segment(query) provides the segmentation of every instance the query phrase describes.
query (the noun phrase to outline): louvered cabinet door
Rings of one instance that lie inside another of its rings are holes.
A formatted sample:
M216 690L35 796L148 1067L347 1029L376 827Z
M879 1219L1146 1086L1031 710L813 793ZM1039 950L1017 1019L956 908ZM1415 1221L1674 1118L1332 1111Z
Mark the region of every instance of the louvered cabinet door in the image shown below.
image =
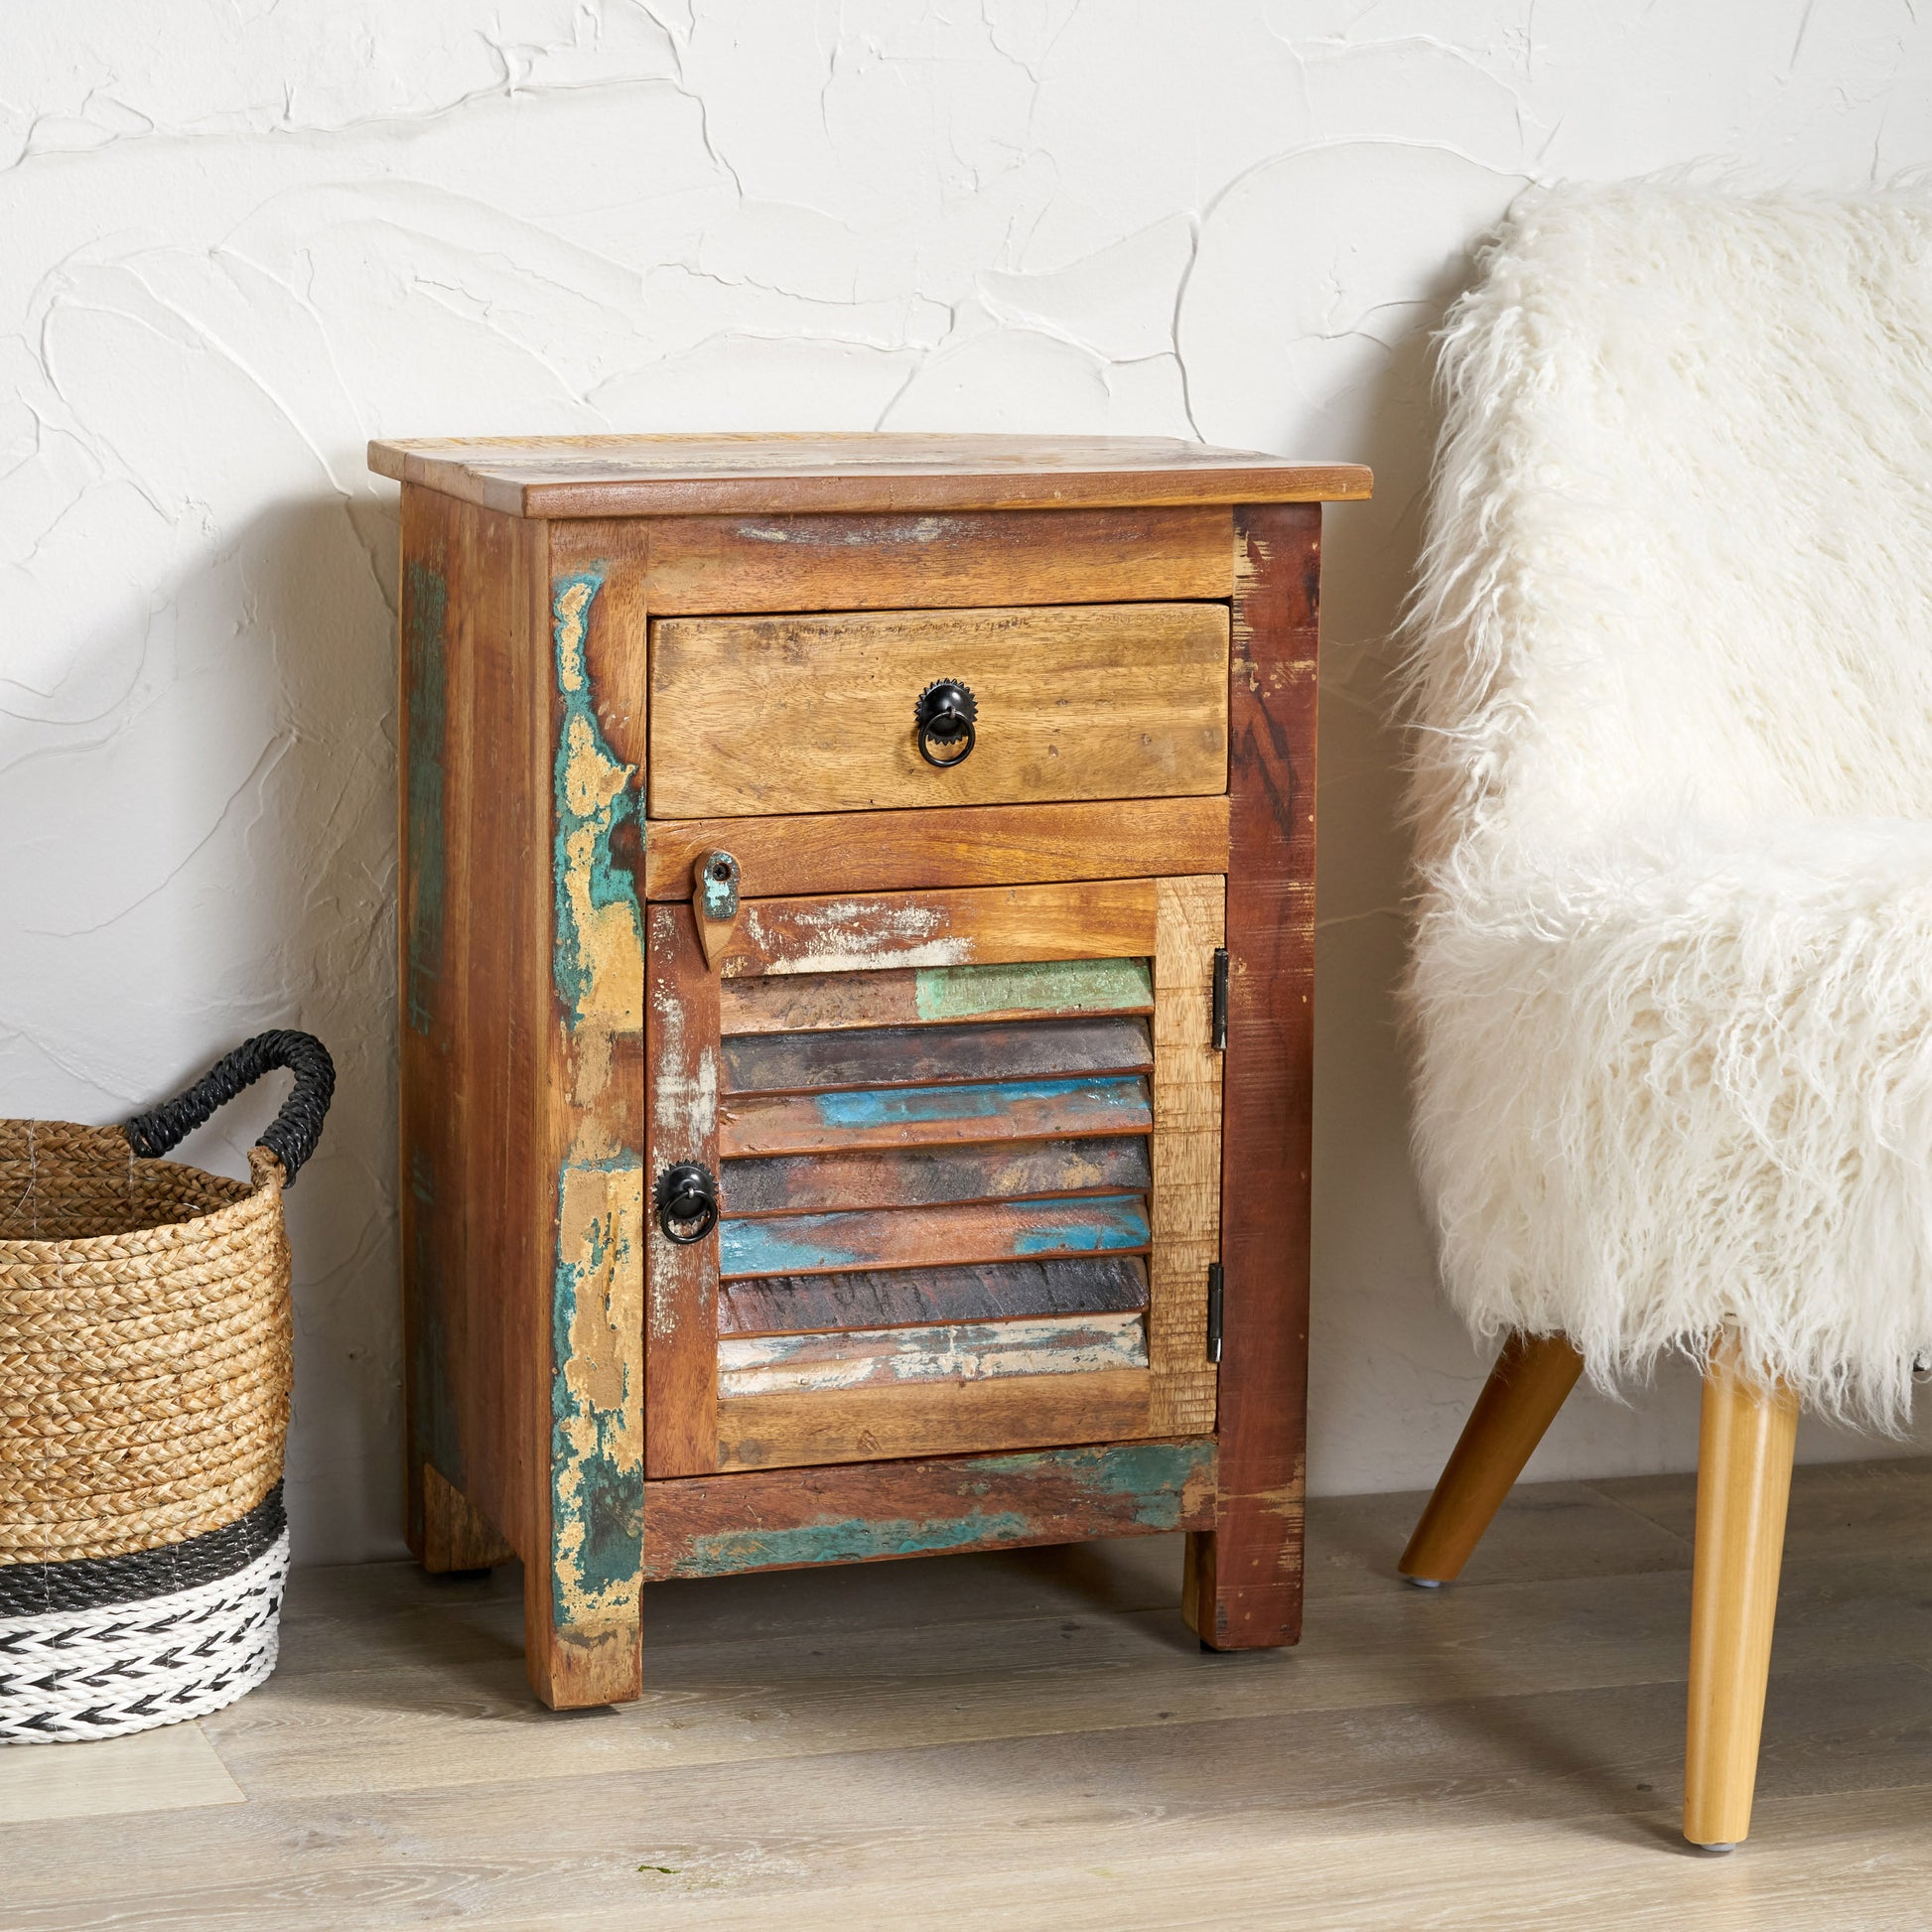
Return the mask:
M646 1111L652 1183L686 1163L715 1179L721 1218L698 1239L673 1240L697 1224L652 1219L647 1260L645 1412L648 1473L662 1476L1211 1432L1216 1398L1207 1342L1208 1269L1218 1256L1220 1066L1210 1038L1213 957L1223 938L1223 882L1220 876L747 901L721 958L708 966L688 904L650 906Z

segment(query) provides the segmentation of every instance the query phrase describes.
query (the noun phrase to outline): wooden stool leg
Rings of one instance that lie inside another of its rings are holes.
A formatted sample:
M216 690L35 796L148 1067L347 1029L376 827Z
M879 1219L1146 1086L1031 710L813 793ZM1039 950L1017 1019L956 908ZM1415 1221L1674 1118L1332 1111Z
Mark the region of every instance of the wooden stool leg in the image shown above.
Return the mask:
M1565 1336L1527 1337L1517 1333L1505 1343L1398 1566L1400 1574L1420 1583L1437 1584L1455 1579L1581 1375L1582 1358Z
M1694 1572L1684 1821L1684 1838L1706 1848L1728 1848L1745 1839L1749 1829L1795 1443L1798 1402L1790 1389L1763 1390L1740 1377L1731 1342L1721 1343L1706 1372L1702 1417Z

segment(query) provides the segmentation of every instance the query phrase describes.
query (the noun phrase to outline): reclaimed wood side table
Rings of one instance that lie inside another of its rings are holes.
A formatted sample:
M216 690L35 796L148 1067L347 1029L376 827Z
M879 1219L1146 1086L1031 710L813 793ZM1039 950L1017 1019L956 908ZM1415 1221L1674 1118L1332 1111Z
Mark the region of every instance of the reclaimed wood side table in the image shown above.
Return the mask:
M641 1694L640 1584L653 1580L1184 1528L1184 1614L1211 1648L1278 1646L1299 1636L1308 1280L1317 588L1321 500L1365 496L1368 473L1164 441L873 435L375 443L370 465L402 486L401 1188L411 1547L432 1571L523 1559L530 1681L552 1707L596 1705Z

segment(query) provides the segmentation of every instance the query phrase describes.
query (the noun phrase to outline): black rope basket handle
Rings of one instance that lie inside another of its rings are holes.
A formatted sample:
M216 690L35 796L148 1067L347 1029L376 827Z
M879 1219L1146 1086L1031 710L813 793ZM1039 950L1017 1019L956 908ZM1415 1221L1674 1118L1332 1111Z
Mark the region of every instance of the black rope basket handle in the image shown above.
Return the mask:
M316 1149L336 1084L332 1057L319 1039L305 1033L281 1029L257 1035L224 1056L207 1074L181 1095L128 1121L123 1130L136 1156L159 1159L209 1119L217 1109L274 1068L292 1070L296 1082L277 1116L256 1142L281 1161L285 1185L292 1185L299 1171Z

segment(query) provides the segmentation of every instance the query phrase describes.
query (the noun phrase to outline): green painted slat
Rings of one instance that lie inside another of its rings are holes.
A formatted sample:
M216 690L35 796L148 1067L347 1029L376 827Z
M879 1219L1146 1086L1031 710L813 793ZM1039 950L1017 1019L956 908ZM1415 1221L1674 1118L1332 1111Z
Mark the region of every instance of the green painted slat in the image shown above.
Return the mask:
M1152 962L1144 957L1050 962L1031 962L918 969L913 997L921 1020L964 1020L996 1012L1029 1011L1067 1014L1113 1012L1153 1006Z
M924 968L881 968L865 971L728 978L721 989L722 1030L729 1036L973 1022L1018 1021L1151 1013L1154 997L1151 962L1143 956L1102 959Z

